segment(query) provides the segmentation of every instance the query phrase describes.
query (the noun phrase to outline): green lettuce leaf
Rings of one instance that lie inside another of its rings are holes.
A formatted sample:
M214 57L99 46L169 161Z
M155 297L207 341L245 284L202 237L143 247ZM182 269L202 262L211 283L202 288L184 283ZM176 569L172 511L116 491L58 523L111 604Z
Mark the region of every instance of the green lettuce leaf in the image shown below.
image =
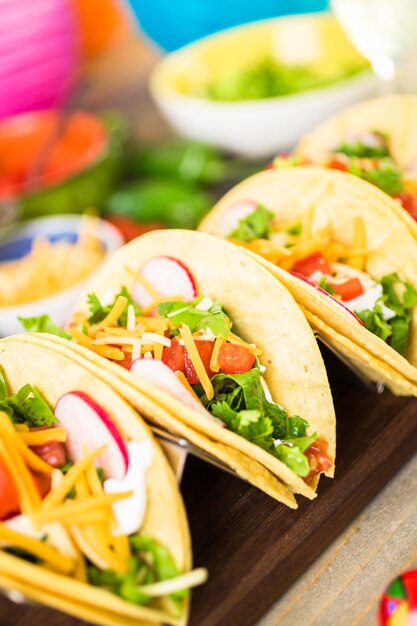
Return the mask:
M49 315L44 314L40 316L34 317L18 317L18 319L26 331L30 332L47 333L51 334L67 339L71 340L71 336L67 333L61 328L53 322Z
M43 426L51 426L56 425L57 421L52 410L36 389L31 384L25 384L15 395L9 395L7 391L7 386L3 372L0 368L0 411L4 411L8 415L14 423L25 423L32 427Z
M391 347L404 356L406 351L413 307L417 304L417 292L411 284L401 280L397 273L392 273L383 277L380 282L383 289L383 295L375 304L374 308L355 313L362 321L366 328L391 345ZM383 304L394 312L396 316L389 320L385 321L382 314L381 304Z
M254 211L244 218L239 221L237 227L232 232L228 234L228 238L244 242L248 242L262 238L268 239L271 231L271 221L273 217L273 213L263 206L259 204Z
M402 174L401 172L394 162L389 158L379 160L378 168L373 168L371 169L362 167L360 162L353 159L348 163L348 171L352 174L357 176L367 181L376 186L389 195L393 196L401 193L404 189L404 184Z
M304 454L305 449L317 439L317 433L309 437L305 434L309 423L298 416L291 416L280 406L270 402L266 398L264 389L261 382L261 372L257 366L247 372L233 375L217 374L211 379L215 395L210 402L199 384L194 389L204 405L211 413L223 421L229 429L281 459L286 464L300 476L307 476L310 470L308 459ZM282 450L286 443L286 449Z
M160 543L147 536L137 534L129 537L129 541L132 553L128 563L128 571L124 574L118 574L109 570L103 571L93 566L88 568L88 578L90 583L96 586L104 588L132 603L142 605L147 604L153 599L137 589L139 585L144 585L177 577L181 573L168 549ZM184 598L189 594L188 589L183 589L169 596L179 611Z

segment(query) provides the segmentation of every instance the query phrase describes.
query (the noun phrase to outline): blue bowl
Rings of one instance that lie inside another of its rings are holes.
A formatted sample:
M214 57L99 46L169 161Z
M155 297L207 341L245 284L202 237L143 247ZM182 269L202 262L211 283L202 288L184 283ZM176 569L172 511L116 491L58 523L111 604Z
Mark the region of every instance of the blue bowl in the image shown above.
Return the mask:
M74 243L78 238L82 217L77 215L60 215L35 219L0 229L0 263L16 260L25 256L30 252L34 239L40 235L52 242L63 241ZM23 332L23 328L18 320L18 316L31 317L47 314L59 325L64 325L70 312L87 281L88 277L81 280L74 285L43 298L14 306L0 307L0 337ZM107 256L123 244L123 238L119 231L111 224L100 219L97 234Z
M328 6L328 0L187 0L156 0L152 2L141 0L128 0L140 24L141 28L148 36L152 40L166 51L172 51L212 33L238 25L269 18L292 14L313 12L325 10Z

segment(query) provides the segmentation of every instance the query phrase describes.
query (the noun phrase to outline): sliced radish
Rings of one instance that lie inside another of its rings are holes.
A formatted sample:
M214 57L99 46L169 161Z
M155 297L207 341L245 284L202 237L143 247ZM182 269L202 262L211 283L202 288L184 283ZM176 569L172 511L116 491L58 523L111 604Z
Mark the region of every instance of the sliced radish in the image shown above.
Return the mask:
M83 456L83 445L87 445L90 452L104 445L108 446L96 460L95 464L103 469L104 477L122 479L126 474L129 463L128 451L122 438L112 420L104 409L85 393L80 391L72 391L61 396L57 402L54 413L61 425L67 432L66 448L70 459L75 462Z
M351 316L361 325L364 326L363 322L346 306L342 302L335 298L330 294L309 278L297 272L291 271L290 273L294 276L305 282L314 288L322 294L326 296L342 308Z
M158 359L145 359L141 358L132 363L130 370L134 375L166 392L194 410L214 421L223 425L221 421L211 415L204 407L199 400L194 397L186 388L167 365Z
M190 271L182 262L175 258L166 256L158 256L150 259L144 263L139 272L150 285L163 297L178 295L183 296L185 301L189 301L196 297L197 293L196 283ZM148 306L153 302L154 298L141 283L137 282L133 285L132 295L133 299L142 307Z
M259 203L253 200L240 200L230 205L227 210L222 216L217 226L218 228L218 235L221 236L228 237L233 230L238 226L239 221L245 218L256 210Z

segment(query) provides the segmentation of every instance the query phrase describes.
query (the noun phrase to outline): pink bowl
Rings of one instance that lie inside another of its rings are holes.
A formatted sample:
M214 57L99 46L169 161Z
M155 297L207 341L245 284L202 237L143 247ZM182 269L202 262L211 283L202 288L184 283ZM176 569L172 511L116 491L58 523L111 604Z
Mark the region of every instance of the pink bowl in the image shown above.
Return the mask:
M77 38L75 20L68 0L1 0L0 5L0 118L24 111L58 106L62 104L68 94L75 77L77 61Z

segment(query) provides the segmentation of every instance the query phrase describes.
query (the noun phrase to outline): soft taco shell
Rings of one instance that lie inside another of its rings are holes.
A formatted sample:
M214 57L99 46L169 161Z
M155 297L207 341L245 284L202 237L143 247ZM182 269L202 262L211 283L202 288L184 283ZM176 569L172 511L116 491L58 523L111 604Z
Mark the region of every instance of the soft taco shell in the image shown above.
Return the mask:
M0 364L11 392L15 393L26 383L32 384L53 407L62 395L70 391L83 391L104 408L122 435L137 441L151 440L154 452L152 463L147 472L147 509L141 531L160 542L170 550L180 571L188 571L191 566L191 553L190 538L185 510L175 477L163 453L149 428L135 411L116 392L88 370L65 355L59 353L40 343L24 343L11 338L0 339ZM53 590L63 588L67 589L67 596L73 599L89 598L87 603L94 606L113 609L123 615L141 620L145 623L149 620L155 623L152 609L133 605L104 590L64 577L36 565L38 580L45 580L45 589ZM23 578L28 564L17 557L6 555L0 551L0 575ZM74 613L77 606L74 601Z
M336 147L350 136L375 131L379 131L387 135L391 152L401 168L407 170L416 171L417 167L417 96L396 94L372 99L351 106L322 123L301 139L295 150L296 153L311 160L320 162Z
M330 222L333 236L344 245L351 245L353 238L353 217L360 215L365 223L368 253L364 270L377 279L387 274L394 272L417 289L417 245L405 222L396 215L397 202L373 186L349 174L317 167L300 167L261 172L240 183L223 197L203 221L200 228L205 231L225 237L228 233L224 232L224 217L230 206L239 201L252 200L264 205L276 215L279 221L294 220L312 206L316 208L313 226ZM378 337L369 332L335 302L306 283L259 256L246 251L285 285L299 304L319 318L335 331L360 347L379 361L383 362L413 384L417 384L417 307L414 308L406 358L399 354Z
M66 355L73 361L80 364L113 388L143 415L149 421L180 437L184 437L193 444L209 454L227 464L238 476L254 485L272 497L292 508L297 508L296 500L287 487L262 465L238 451L230 447L214 441L175 418L170 410L158 404L131 384L131 380L126 381L126 377L120 377L109 368L103 368L103 359L79 345L48 334L28 334L15 336L16 341L45 345L50 349ZM120 366L114 365L115 369L124 371Z
M138 271L147 259L160 255L178 258L191 272L197 282L199 292L221 302L235 324L234 329L246 341L253 342L264 351L260 361L267 366L265 377L274 399L281 404L292 414L300 415L308 421L312 432L316 432L329 443L329 456L334 459L335 452L335 418L331 394L322 357L308 323L288 291L255 261L232 244L201 233L171 230L149 233L122 247L93 277L74 312L74 318L80 310L87 311L86 295L92 291L100 298L116 294L124 284L130 290L134 282L131 270ZM120 378L169 411L179 420L212 440L239 451L263 465L295 492L314 498L314 490L285 465L266 451L190 409L155 387L143 382L119 366L99 358L96 362L107 368Z

